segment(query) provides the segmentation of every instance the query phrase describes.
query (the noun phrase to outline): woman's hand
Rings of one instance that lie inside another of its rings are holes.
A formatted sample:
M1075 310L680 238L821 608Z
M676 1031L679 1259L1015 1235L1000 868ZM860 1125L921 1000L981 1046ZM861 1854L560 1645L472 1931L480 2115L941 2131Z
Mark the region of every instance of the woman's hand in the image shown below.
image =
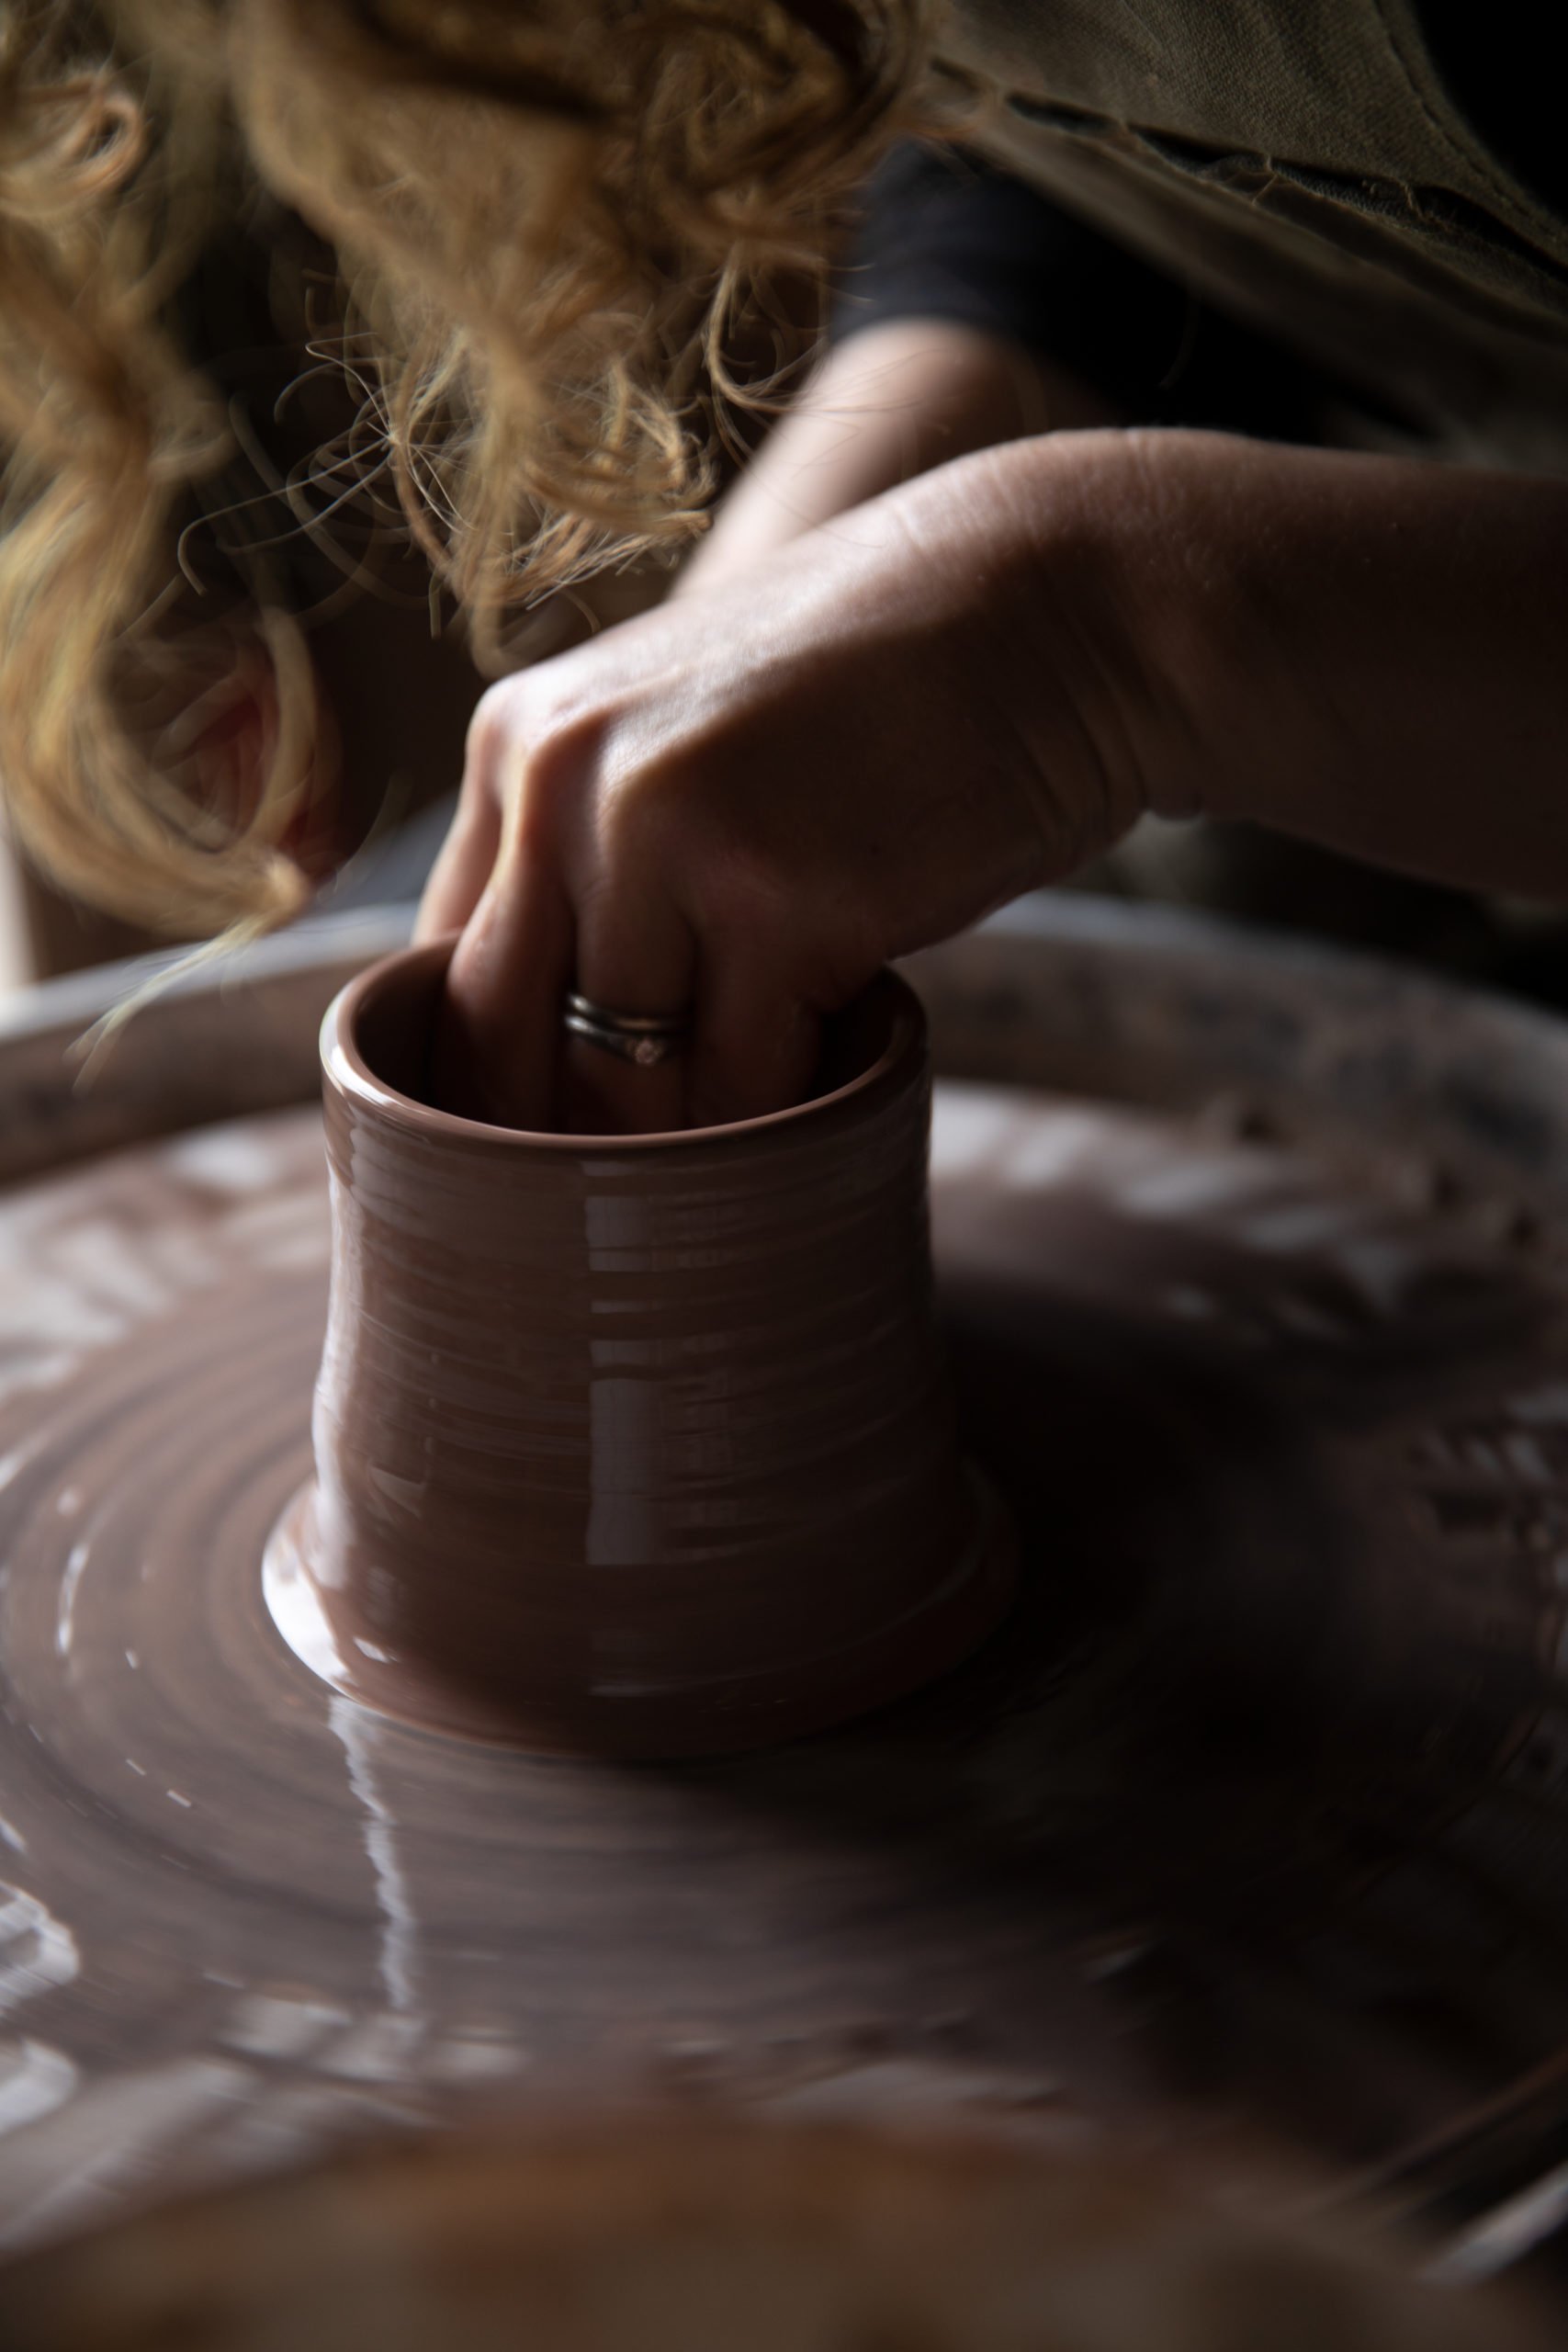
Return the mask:
M638 1128L732 1118L784 1106L807 1084L821 1016L852 999L884 960L934 941L1110 844L1144 810L1248 819L1439 880L1544 899L1568 899L1568 670L1560 641L1568 599L1568 484L1517 475L1259 444L1211 433L1057 433L947 464L797 539L760 570L673 604L487 694L474 723L459 816L426 895L422 931L462 930L450 977L438 1076L451 1107L517 1124ZM694 1039L683 1060L644 1074L578 1044L562 1056L561 1001L570 987L626 1013L694 1012Z
M491 689L475 713L458 816L424 897L421 935L460 929L437 1050L437 1085L450 1107L507 1124L637 1131L728 1120L784 1107L808 1086L822 1018L853 998L886 960L951 933L1030 886L1065 872L1130 824L1142 804L1126 779L1107 779L1060 724L1044 776L1038 718L1051 702L1049 636L1021 621L1022 542L1008 530L982 458L942 469L813 534L722 591L690 595ZM561 1001L570 988L626 1013L693 1012L690 1048L657 1069L643 1072L561 1034Z

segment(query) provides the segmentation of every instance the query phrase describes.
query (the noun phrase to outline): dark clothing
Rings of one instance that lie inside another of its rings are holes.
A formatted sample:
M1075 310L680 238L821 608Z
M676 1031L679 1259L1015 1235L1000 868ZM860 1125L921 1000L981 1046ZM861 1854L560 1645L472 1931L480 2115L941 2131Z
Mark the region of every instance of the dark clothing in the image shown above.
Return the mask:
M1323 407L1338 389L1311 364L1217 311L1037 192L966 153L909 144L897 150L871 184L857 244L841 277L834 320L835 341L883 321L927 317L987 330L1055 362L1103 394L1131 422L1208 427L1291 442L1316 441Z
M1568 217L1568 141L1564 140L1559 73L1548 67L1547 48L1554 13L1539 0L1418 0L1416 13L1431 59L1457 110L1536 197Z
M1041 192L970 153L909 144L897 151L872 184L858 240L842 277L834 323L835 340L886 320L930 317L998 333L1066 368L1101 393L1130 422L1201 426L1299 443L1321 440L1325 413L1336 411L1419 432L1361 388L1353 392L1303 356L1229 316ZM1551 75L1520 74L1517 60L1541 49L1540 0L1492 0L1483 14L1469 0L1420 0L1419 19L1429 54L1460 113L1540 199L1568 215L1568 155Z

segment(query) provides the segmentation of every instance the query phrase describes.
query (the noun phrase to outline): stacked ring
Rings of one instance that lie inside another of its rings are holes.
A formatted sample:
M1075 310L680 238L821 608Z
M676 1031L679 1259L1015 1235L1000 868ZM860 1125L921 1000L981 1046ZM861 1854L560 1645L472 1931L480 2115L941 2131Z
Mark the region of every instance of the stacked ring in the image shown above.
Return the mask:
M574 991L566 997L563 1022L568 1033L640 1068L652 1069L680 1049L690 1033L690 1013L646 1016L621 1013Z

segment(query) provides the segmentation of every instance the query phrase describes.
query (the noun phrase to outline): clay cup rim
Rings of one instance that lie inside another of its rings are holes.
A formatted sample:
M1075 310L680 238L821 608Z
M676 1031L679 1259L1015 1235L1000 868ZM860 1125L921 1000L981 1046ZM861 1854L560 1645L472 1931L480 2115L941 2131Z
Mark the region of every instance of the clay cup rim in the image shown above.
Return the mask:
M737 1146L829 1122L888 1084L897 1085L924 1058L926 1021L919 997L902 977L885 967L855 1001L829 1021L846 1024L856 1015L874 1020L886 1004L886 1036L853 1075L784 1110L720 1125L637 1134L591 1134L513 1128L449 1113L405 1091L373 1067L359 1044L364 1024L390 992L400 988L417 996L423 984L437 983L457 944L454 934L381 957L347 983L329 1006L322 1021L320 1044L323 1082L363 1110L423 1138L489 1152L578 1157L589 1153L658 1157L683 1149Z

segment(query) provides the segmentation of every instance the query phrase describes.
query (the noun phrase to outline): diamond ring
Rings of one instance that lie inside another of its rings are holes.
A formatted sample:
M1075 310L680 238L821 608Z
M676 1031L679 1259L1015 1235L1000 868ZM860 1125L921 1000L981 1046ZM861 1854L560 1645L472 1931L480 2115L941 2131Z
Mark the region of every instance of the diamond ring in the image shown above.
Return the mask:
M575 990L566 997L563 1021L568 1033L640 1068L652 1069L680 1049L690 1034L690 1013L646 1016L624 1013L600 1004Z

